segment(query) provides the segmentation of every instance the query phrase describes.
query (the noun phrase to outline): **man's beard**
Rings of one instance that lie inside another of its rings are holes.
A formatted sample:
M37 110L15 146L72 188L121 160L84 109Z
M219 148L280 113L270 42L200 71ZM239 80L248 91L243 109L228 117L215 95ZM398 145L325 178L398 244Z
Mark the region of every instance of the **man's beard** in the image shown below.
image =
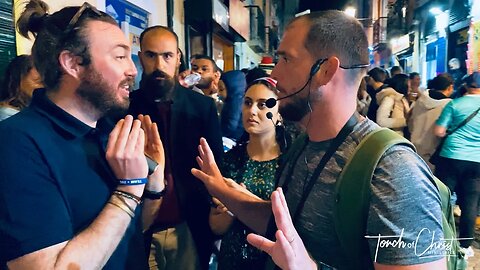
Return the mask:
M100 117L108 113L113 112L117 113L126 112L130 104L128 96L119 100L116 94L121 85L128 84L132 88L135 80L131 77L121 81L117 87L108 84L104 79L101 74L94 69L90 67L85 70L85 71L77 90L77 94L90 104L95 109L99 112Z
M205 77L207 78L203 78L195 85L200 89L206 89L210 88L213 80L213 77Z
M293 95L295 96L290 97L290 102L288 103L280 104L279 109L279 111L283 118L286 120L297 122L301 121L310 111L309 109L310 107L308 103L308 98L310 97L303 97L297 96Z
M159 70L155 70L155 71L148 75L144 74L141 82L140 83L141 88L147 90L149 100L156 101L166 101L172 99L173 91L175 84L175 78L170 76L164 72ZM158 78L164 78L162 79L156 79Z

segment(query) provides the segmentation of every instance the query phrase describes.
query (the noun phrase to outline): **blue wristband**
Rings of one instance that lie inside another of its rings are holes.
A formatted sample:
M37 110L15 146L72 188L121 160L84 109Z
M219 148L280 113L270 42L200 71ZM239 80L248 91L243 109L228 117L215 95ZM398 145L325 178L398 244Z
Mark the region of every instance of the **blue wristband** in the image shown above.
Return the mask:
M147 178L137 178L135 179L118 179L119 185L139 185L146 184L147 182Z

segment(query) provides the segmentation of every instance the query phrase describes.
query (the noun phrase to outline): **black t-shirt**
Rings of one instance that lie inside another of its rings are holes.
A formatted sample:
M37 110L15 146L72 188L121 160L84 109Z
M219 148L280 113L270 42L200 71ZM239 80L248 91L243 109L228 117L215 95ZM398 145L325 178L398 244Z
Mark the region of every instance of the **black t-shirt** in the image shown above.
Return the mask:
M104 144L108 133L88 126L64 111L49 100L42 88L35 91L31 105L20 113L0 123L0 172L0 246L0 266L8 261L33 252L71 239L91 224L105 206L117 184L114 176L105 158ZM138 206L135 216L120 243L103 269L147 269L141 226L141 210Z

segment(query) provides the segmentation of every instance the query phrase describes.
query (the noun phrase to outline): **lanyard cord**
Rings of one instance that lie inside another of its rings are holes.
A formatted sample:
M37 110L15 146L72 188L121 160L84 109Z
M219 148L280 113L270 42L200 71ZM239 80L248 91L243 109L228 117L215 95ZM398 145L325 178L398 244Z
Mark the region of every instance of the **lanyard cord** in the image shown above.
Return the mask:
M353 130L355 126L358 122L358 117L356 113L354 113L342 128L338 135L334 138L332 143L329 147L317 166L314 172L307 182L308 184L303 192L300 200L293 215L292 221L295 224L298 218L304 207L306 200L311 192L314 184L328 162L339 147ZM288 177L286 181L283 186L283 189L287 191L288 189L288 185L292 178L293 169L299 158L306 146L308 141L308 137L307 137L301 151L299 151L298 155L294 158L294 162L290 164L289 172Z

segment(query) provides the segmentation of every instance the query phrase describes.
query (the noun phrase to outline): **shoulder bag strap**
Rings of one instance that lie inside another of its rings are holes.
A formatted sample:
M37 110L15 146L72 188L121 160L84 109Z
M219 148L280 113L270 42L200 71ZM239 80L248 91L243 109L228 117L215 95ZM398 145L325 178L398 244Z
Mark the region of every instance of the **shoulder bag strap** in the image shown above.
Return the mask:
M480 107L476 110L465 119L456 127L452 130L451 131L447 131L447 136L452 134L460 128L467 124L467 123L477 115L480 110Z

